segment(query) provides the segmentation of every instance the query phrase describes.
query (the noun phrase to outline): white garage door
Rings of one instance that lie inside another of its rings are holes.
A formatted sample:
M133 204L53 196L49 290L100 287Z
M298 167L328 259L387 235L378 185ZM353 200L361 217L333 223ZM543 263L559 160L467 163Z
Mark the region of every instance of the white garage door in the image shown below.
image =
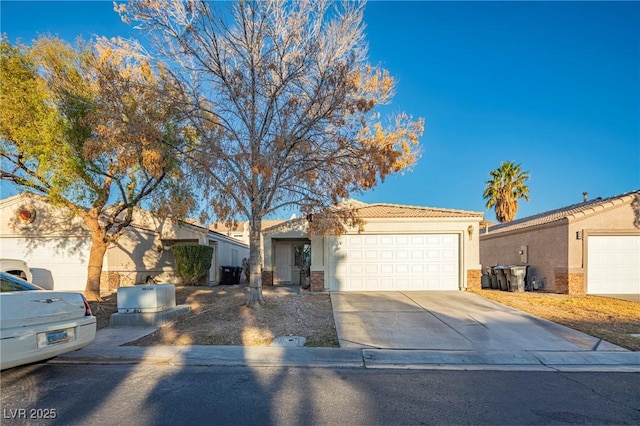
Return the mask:
M1 246L0 256L4 258L13 258L25 260L32 272L33 282L47 289L81 291L85 289L87 277L88 256L90 244L89 238L41 238L37 239L23 238L2 238L0 242Z
M593 294L640 294L640 236L588 236L587 292Z
M345 235L338 238L338 243L332 250L330 269L330 288L335 291L400 291L423 290L459 290L459 249L458 234L421 234L419 235Z

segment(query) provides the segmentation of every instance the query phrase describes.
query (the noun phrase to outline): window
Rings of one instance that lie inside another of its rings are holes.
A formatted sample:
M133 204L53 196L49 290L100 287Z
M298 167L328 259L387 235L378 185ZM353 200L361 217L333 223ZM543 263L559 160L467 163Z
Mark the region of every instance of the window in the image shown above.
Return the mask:
M1 285L0 292L26 291L35 290L41 290L41 288L37 286L7 274L2 274L0 279Z

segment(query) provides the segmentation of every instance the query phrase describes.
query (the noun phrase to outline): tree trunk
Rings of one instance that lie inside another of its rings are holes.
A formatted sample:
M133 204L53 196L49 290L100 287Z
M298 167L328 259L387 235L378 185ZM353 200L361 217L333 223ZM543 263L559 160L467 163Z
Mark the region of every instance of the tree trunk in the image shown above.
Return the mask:
M249 259L250 269L250 289L247 301L247 306L252 307L258 304L263 304L265 301L262 292L262 256L263 258L261 239L261 224L262 218L253 212L250 222L250 255Z
M104 256L108 247L109 243L105 238L105 232L101 229L93 229L91 232L91 244L88 269L88 274L86 286L84 294L88 301L100 301L100 285L104 259Z

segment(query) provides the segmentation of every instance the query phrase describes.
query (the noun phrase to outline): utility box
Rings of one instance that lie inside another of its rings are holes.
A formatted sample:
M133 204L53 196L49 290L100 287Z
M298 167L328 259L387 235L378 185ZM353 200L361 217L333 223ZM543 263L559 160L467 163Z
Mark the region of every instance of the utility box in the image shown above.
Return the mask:
M528 246L526 245L522 245L519 250L520 259L520 263L523 264L529 263L528 262Z
M117 291L117 301L118 313L150 313L159 312L176 307L175 288L174 284L159 284L155 285L140 285L128 287L120 287Z

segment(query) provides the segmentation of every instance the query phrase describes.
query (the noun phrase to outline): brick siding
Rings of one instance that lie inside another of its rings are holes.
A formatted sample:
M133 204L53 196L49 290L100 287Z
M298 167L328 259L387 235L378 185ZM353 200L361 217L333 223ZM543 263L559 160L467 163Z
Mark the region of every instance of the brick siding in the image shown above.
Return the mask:
M585 292L584 273L571 273L555 272L555 283L557 292L563 294L584 294Z
M273 271L263 270L262 273L262 285L265 286L273 286Z
M467 288L471 290L480 290L481 288L481 270L479 269L471 269L467 270Z
M310 276L310 292L324 292L324 271L311 271Z

